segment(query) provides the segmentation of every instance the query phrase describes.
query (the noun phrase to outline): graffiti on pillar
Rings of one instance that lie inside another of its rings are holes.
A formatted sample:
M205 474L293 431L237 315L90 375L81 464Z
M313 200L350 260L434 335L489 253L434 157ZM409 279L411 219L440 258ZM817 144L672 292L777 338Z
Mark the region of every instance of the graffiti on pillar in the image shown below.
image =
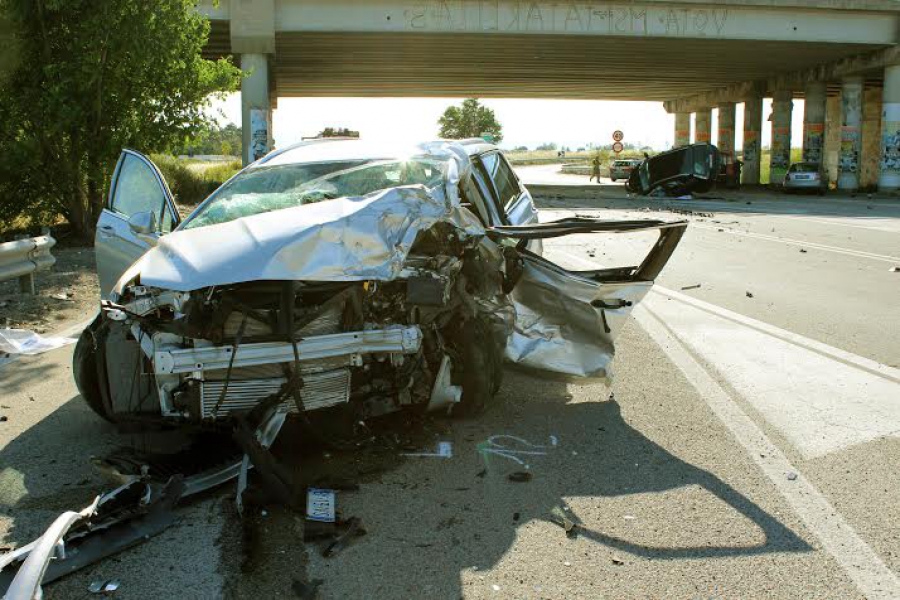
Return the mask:
M771 161L770 166L772 169L785 170L790 166L790 127L773 127L773 137L771 153Z
M249 161L253 162L260 159L269 153L269 111L264 109L250 109L250 152Z
M900 103L888 102L883 103L882 122L882 137L881 160L881 167L883 175L888 171L893 171L895 177L900 171Z
M882 157L881 166L883 170L900 170L900 121L885 121L883 124L883 132Z
M803 151L803 160L807 162L821 163L823 159L824 145L824 137L825 127L823 123L805 123Z
M839 168L840 172L849 173L856 173L859 168L859 156L860 132L858 127L848 126L843 126L841 130L841 144L839 158Z
M690 129L678 129L675 133L675 146L680 147L685 146L690 144Z
M758 143L759 137L759 132L750 130L745 130L744 133L743 156L743 162L746 164L756 164L759 160L760 143Z
M734 129L720 127L718 130L718 147L721 152L730 153L734 153Z

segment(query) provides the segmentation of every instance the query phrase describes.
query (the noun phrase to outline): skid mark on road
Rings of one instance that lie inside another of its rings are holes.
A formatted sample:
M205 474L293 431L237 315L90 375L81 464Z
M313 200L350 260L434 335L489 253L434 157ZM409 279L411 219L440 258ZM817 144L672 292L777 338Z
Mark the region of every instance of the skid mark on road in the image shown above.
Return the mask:
M684 375L730 432L744 448L826 550L845 571L863 595L870 599L900 599L900 581L809 480L792 465L790 461L703 367L692 356L652 309L643 304L633 312L636 319ZM797 478L789 479L788 473L795 473Z

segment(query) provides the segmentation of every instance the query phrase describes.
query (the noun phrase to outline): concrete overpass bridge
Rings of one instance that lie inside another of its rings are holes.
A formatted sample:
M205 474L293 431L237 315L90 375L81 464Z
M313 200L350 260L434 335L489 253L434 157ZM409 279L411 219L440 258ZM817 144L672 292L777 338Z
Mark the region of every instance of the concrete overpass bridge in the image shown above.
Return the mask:
M719 108L717 143L725 152L734 150L734 128L742 125L746 183L758 183L761 168L769 168L773 182L784 174L789 158L793 98L805 98L803 153L808 160L825 161L839 187L850 190L877 183L884 189L900 188L900 2L893 0L720 0L716 3L687 0L643 0L639 2L476 0L227 0L202 7L213 23L209 54L234 54L251 74L242 85L246 159L252 158L252 140L271 140L270 111L279 96L446 96L658 100L674 115L676 145L712 139L711 109ZM773 97L771 164L759 164L763 97ZM745 102L744 123L735 124L735 104Z
M734 128L742 126L746 183L758 183L761 168L768 168L776 182L789 161L792 99L805 98L803 153L808 160L825 161L841 188L851 190L874 182L891 191L900 185L900 0L652 0L626 1L416 0L221 0L216 7L207 0L200 7L212 22L209 55L233 54L250 74L242 84L245 160L271 145L271 111L280 96L452 96L658 100L674 115L676 145L711 139L711 109L719 108L717 144L726 151L734 150ZM763 127L762 98L773 97L771 165L760 165L760 133ZM743 124L735 124L735 103L745 103Z

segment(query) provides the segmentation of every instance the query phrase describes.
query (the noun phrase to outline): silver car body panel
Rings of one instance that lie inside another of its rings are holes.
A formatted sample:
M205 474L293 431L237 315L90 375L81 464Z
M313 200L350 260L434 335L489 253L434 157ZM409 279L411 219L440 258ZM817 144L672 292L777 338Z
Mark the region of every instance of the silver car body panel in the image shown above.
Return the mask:
M626 322L631 312L653 286L652 282L607 283L601 284L577 273L565 270L548 261L536 256L526 256L523 276L512 293L516 314L514 330L507 344L506 355L509 360L528 368L550 371L565 376L608 380L611 376L611 364L614 357L614 340Z

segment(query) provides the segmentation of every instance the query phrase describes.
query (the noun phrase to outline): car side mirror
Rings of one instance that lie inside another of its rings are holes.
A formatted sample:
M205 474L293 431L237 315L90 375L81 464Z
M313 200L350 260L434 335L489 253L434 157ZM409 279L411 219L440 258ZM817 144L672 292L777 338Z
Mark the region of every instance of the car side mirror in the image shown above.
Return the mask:
M157 232L157 221L154 213L147 211L145 212L139 212L134 214L129 218L128 223L130 230L137 235L151 235Z

